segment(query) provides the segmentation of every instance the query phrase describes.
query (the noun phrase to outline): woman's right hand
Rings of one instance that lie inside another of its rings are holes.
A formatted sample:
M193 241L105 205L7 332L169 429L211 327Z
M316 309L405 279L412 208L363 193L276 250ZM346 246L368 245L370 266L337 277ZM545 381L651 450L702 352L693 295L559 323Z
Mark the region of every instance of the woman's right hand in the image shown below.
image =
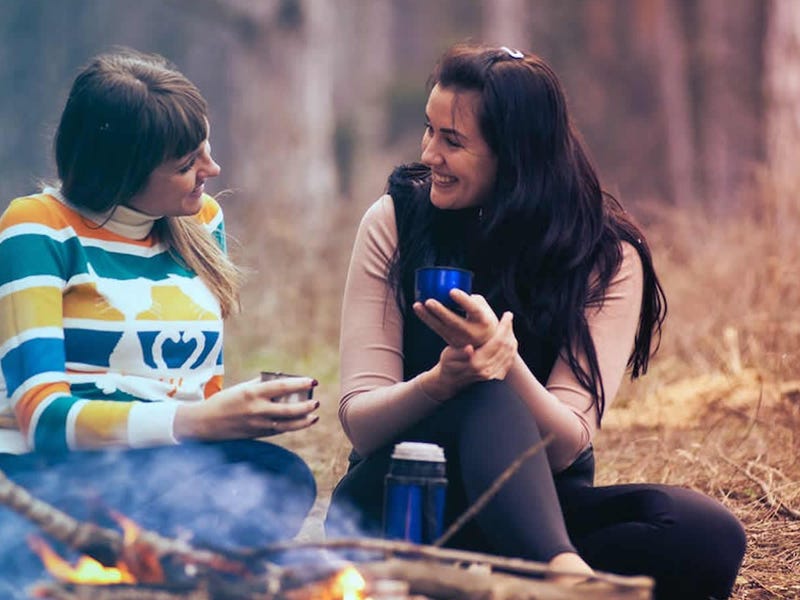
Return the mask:
M496 379L503 380L514 363L517 352L518 344L513 331L513 314L507 311L501 318L493 335L479 349L469 345L459 348L448 346L441 353L439 362L423 376L422 385L427 394L439 401L445 401L466 386L476 382Z
M317 422L318 416L315 412L319 405L317 399L294 403L279 403L271 400L276 397L309 390L318 384L314 379L302 377L261 382L258 378L219 391L204 401L181 404L176 414L173 428L175 437L180 441L189 439L211 441L264 437L306 428Z

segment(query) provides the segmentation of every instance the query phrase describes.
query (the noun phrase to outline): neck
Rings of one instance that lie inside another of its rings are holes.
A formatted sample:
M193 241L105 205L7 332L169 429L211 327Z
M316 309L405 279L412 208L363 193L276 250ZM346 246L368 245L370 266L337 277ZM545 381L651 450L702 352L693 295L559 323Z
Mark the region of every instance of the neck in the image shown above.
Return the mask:
M59 190L47 187L44 192L56 198L96 224L120 236L132 239L140 240L145 238L150 234L155 223L160 217L149 215L123 205L119 205L103 212L95 212L75 205L65 198Z

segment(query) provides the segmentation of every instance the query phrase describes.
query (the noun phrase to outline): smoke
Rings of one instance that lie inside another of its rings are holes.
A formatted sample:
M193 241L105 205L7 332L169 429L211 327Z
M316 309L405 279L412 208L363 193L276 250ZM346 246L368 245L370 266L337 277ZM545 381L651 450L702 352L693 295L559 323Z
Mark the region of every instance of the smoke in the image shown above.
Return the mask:
M290 539L299 531L315 500L316 486L311 472L299 457L276 445L254 441L235 441L215 444L188 444L172 447L122 451L78 452L60 457L37 456L0 457L0 469L34 496L81 520L118 528L110 512L119 512L144 528L166 536L185 539L194 545L234 550L260 547L279 540ZM26 598L26 587L38 581L51 580L40 560L27 545L27 535L36 534L46 538L61 556L70 561L77 559L76 553L51 539L24 518L3 507L0 511L0 598Z

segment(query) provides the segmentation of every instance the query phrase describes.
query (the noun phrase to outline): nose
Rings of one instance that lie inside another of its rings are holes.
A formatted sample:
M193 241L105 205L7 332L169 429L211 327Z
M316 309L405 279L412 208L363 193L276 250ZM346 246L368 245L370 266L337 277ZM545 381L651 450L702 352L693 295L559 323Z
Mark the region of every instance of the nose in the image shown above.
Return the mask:
M426 134L423 138L421 145L421 162L427 166L433 166L442 164L443 160L442 156L438 149L434 138Z
M200 174L206 178L210 178L218 176L221 172L221 168L218 163L216 163L210 153L207 153L205 157L204 164Z

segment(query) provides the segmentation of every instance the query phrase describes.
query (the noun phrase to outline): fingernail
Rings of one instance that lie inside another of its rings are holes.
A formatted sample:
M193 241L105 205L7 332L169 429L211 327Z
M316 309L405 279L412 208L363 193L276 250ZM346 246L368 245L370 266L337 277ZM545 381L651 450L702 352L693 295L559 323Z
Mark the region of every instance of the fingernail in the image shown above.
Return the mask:
M314 409L315 409L319 408L320 404L320 402L319 401L315 401L314 405Z
M310 386L315 387L319 385L319 382L315 379L313 379Z
M312 424L317 422L319 420L319 416L318 415L314 415L311 420L311 422Z

